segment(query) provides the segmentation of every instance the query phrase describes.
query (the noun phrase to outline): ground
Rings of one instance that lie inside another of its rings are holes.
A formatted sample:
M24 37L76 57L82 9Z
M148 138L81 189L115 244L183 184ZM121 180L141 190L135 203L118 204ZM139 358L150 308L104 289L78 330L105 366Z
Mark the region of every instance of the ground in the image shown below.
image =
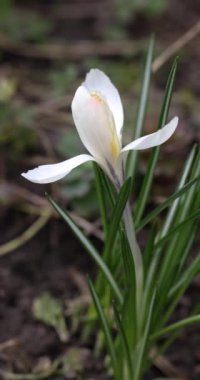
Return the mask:
M125 139L128 140L139 91L139 80L145 48L152 31L156 36L156 56L197 22L200 14L200 1L179 0L166 2L166 9L162 11L132 10L124 19L119 11L115 11L112 1L85 2L80 0L75 3L64 1L29 2L16 1L14 7L8 8L0 24L0 79L3 84L0 101L1 132L0 141L1 150L0 163L1 180L0 185L0 249L1 255L0 278L0 376L4 379L24 379L4 372L33 374L29 379L38 380L42 369L47 379L60 380L68 379L103 380L109 379L103 364L103 352L98 359L94 354L94 337L90 337L86 342L82 340L83 322L76 327L78 300L83 305L89 299L85 277L88 273L95 277L95 267L67 227L53 215L43 219L43 228L33 231L33 238L21 245L22 234L39 216L40 212L49 206L43 195L46 189L66 207L73 212L77 221L92 237L96 245L101 245L96 203L93 199L93 188L90 168L76 178L71 178L67 184L39 187L25 182L20 176L20 172L40 163L54 162L60 158L73 155L80 147L73 133L70 105L76 87L83 79L86 71L95 65L107 71L120 89L125 103L127 130ZM180 115L180 128L172 144L164 147L152 191L150 206L160 203L174 188L184 159L193 142L199 142L199 127L200 115L198 106L200 93L198 36L179 52L181 56L172 105L170 113ZM157 362L144 380L167 376L173 378L196 380L200 379L200 331L198 326L182 332L164 358ZM69 334L62 339L53 327L37 319L34 310L34 301L47 293L61 302L63 313ZM171 59L157 71L153 77L146 128L150 129L157 118ZM195 304L199 304L199 292L200 282L197 278L183 298L174 318L186 316ZM139 179L144 174L148 155L144 154L139 169ZM5 253L2 248L8 241L20 237ZM30 12L40 18L36 20L30 21ZM199 251L198 240L192 254ZM76 192L76 201L72 198ZM77 215L81 209L81 218Z

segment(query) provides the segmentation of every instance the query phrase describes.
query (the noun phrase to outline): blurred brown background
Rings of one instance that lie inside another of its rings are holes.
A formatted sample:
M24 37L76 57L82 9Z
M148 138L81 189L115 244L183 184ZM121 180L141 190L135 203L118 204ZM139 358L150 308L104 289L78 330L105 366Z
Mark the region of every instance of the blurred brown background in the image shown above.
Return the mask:
M164 89L171 64L175 55L181 56L170 113L180 117L178 132L162 149L150 201L152 205L160 203L174 188L185 157L193 143L199 141L200 133L200 0L129 0L23 1L1 0L0 7L0 227L0 378L7 379L11 378L3 372L33 374L32 380L39 379L38 374L42 369L47 379L107 379L101 361L94 358L92 340L85 344L81 342L81 327L75 322L89 300L84 277L87 272L94 273L95 269L85 253L62 222L57 219L43 194L48 191L63 205L69 209L74 219L100 247L102 236L92 171L90 164L76 170L61 182L46 186L39 186L26 182L19 174L38 164L58 162L83 151L72 120L70 107L74 92L90 68L97 67L105 71L119 89L125 110L125 124L124 141L129 142L134 124L139 97L144 59L150 36L154 32L156 41L151 88L145 128L146 132L151 131L156 127ZM200 379L200 330L186 331L179 338L163 362L157 363L153 372L148 375L148 380L160 375L191 380ZM191 290L183 299L179 309L179 316L185 316L199 298L199 282L195 281ZM138 191L144 173L149 152L145 152L141 158L135 185L135 195ZM161 55L168 49L169 56Z

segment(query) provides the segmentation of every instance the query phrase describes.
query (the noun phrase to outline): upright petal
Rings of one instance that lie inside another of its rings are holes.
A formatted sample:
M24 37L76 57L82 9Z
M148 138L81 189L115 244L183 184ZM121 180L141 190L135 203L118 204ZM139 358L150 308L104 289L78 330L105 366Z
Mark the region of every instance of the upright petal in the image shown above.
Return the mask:
M118 91L109 78L105 73L98 69L91 69L87 75L83 86L87 88L88 92L93 93L97 93L105 100L113 115L117 132L118 138L121 139L121 135L124 119L122 102Z
M178 123L178 117L174 117L166 126L159 130L153 133L137 139L126 146L122 149L122 152L130 150L140 150L149 148L157 146L162 144L168 140L176 130Z
M103 98L96 94L90 94L84 86L80 86L76 92L72 104L72 112L75 124L82 142L91 155L98 161L101 166L106 167L108 162L111 164L116 160L120 153L121 148L121 144L116 132L115 124L112 113Z
M22 176L32 182L41 184L45 184L49 183L54 182L62 178L71 172L71 170L84 163L88 161L94 161L94 158L88 155L84 154L83 154L64 161L60 163L49 165L43 165L29 171L25 173L22 173Z

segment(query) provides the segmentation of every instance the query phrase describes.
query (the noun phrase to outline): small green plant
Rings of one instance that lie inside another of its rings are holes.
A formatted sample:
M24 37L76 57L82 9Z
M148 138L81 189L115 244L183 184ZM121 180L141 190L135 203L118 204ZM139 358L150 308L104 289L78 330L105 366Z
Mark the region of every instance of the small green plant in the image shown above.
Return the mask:
M76 66L74 65L68 65L65 70L61 71L55 71L51 72L50 76L50 80L52 83L54 89L54 93L60 95L64 95L69 87L76 79L78 75L78 71Z
M114 6L119 20L124 21L130 21L132 17L133 17L135 13L140 13L149 17L161 14L165 9L167 5L167 1L165 0L156 0L152 1L146 0L114 0Z
M160 146L172 136L179 124L176 116L166 125L177 67L177 58L173 64L167 82L156 132L142 137L146 111L154 46L154 42L151 38L148 50L140 99L133 135L133 141L122 148L123 109L118 91L107 76L99 70L93 69L87 74L85 82L77 89L72 104L73 118L80 137L90 154L81 154L58 164L41 166L22 175L32 182L43 184L56 181L64 177L76 167L88 161L93 162L104 235L104 244L102 256L72 220L66 211L61 208L51 196L47 195L48 200L64 221L68 224L97 266L98 272L96 284L88 276L88 283L93 301L88 313L88 318L93 322L99 321L104 338L99 333L99 338L107 349L108 358L107 363L115 380L141 380L158 355L165 351L182 328L200 322L200 317L196 308L187 318L171 323L170 319L181 298L193 279L200 271L200 254L191 260L189 254L197 232L197 219L200 214L200 194L199 190L200 172L200 149L195 145L189 154L174 193L161 204L150 212L146 211L154 175L160 152ZM134 187L139 157L139 150L153 147L137 200L132 206L129 199ZM137 233L147 226L149 227L149 235L142 253L137 240ZM160 217L165 209L164 218Z
M52 25L51 21L41 16L39 13L30 11L23 12L18 10L14 5L14 2L6 0L3 0L0 5L0 12L1 16L0 23L0 28L1 32L5 33L7 37L11 38L18 41L23 41L37 43L43 43L52 29Z
M45 292L35 299L33 305L33 311L35 318L47 325L53 327L56 331L59 337L62 342L67 342L68 338L68 333L64 317L64 314L63 309L61 303L50 294L46 292Z
M29 151L33 151L37 141L37 136L34 130L29 128L33 116L31 110L22 106L14 106L9 102L5 104L0 102L0 147L2 146L9 147L12 151L12 156L15 157L22 155Z
M128 33L126 28L127 24L132 23L136 19L138 15L142 15L143 17L150 18L158 16L163 14L163 13L167 7L167 0L113 0L113 11L114 17L111 23L108 24L104 31L104 38L109 39L117 40L126 38Z

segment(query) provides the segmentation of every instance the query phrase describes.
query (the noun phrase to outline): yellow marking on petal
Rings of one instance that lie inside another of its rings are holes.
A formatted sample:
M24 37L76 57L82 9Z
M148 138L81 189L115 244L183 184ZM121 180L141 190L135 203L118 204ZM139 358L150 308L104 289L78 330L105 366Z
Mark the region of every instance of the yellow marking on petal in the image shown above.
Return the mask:
M90 93L91 96L94 101L98 103L105 103L105 102L101 96L101 95L95 92Z
M118 138L116 135L116 134L113 133L111 144L111 152L113 157L116 158L117 158L120 152L120 147L119 143Z
M95 92L91 92L90 94L93 100L97 104L101 104L105 107L105 111L109 110L111 117L110 119L108 116L108 125L110 126L112 135L111 144L111 153L113 158L117 158L118 157L120 153L121 147L118 137L116 133L116 129L114 119L112 113L109 108L106 102L102 96L99 93ZM107 115L109 114L108 112Z

